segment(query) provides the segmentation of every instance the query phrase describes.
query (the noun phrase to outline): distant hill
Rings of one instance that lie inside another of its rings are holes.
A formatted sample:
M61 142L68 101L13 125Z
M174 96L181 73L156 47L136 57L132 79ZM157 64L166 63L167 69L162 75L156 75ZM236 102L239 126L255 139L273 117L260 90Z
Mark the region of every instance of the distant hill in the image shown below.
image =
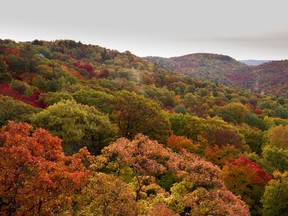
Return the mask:
M242 61L238 61L228 56L224 55L200 53L176 57L169 58L153 57L145 57L145 59L165 68L204 81L209 81L226 85L245 88L257 93L267 94L268 93L287 96L288 94L288 60L282 61L260 61L254 60ZM258 65L259 66L251 66L251 64Z
M201 53L196 54L191 54L183 56L177 57L168 58L152 57L145 57L145 59L165 68L172 70L176 72L185 74L197 79L206 81L210 81L227 85L231 85L233 82L227 77L232 73L243 70L246 70L247 67L248 66L228 56L224 55L213 54Z
M249 66L256 66L269 62L273 61L271 60L240 60L240 62L245 64Z
M256 82L258 82L258 89L262 91L264 93L270 93L278 95L285 94L287 97L288 93L288 60L283 60L281 61L275 61L266 63L258 66L253 69L257 77Z

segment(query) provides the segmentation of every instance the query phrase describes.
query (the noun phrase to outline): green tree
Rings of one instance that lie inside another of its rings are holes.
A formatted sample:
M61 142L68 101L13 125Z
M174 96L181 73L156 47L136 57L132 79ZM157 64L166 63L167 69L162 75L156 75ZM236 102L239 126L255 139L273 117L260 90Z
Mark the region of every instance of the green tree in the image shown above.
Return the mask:
M16 55L9 54L7 57L7 59L9 63L9 65L11 69L14 73L19 74L23 73L27 71L27 66L28 66L26 61L23 58Z
M60 91L56 92L50 92L42 94L41 93L41 98L43 101L49 105L52 105L61 101L62 100L73 100L73 96L69 93L66 91Z
M112 112L114 109L113 102L114 104L114 96L110 94L108 94L102 91L99 91L91 89L80 89L72 94L74 98L78 103L85 104L90 106L94 106L96 108L100 111L106 113L112 113Z
M277 148L276 146L272 146L268 145L269 146L265 146L262 153L263 159L261 160L263 168L268 171L268 172L273 173L273 171L277 170L281 172L286 172L284 171L288 170L288 149Z
M245 121L245 117L247 113L248 112L246 107L242 104L237 102L232 102L234 103L230 103L222 107L219 107L214 113L214 114L223 118L223 120L227 121L228 122L241 124L242 123Z
M208 118L206 119L195 116L179 114L171 114L170 119L172 129L175 135L181 136L185 136L194 141L195 143L208 144L208 143L213 145L216 144L220 146L228 144L233 145L238 148L248 148L244 144L243 138L234 127L221 119L216 117L212 118ZM202 145L201 147L203 148L206 146Z
M188 93L184 95L184 103L186 107L192 108L197 107L200 103L200 97L196 95L193 95L192 93Z
M5 82L9 82L12 78L11 74L9 73L7 69L8 69L8 66L1 56L0 57L0 83Z
M276 108L275 111L278 117L279 116L281 118L287 119L288 117L288 108L285 108L281 106L280 106Z
M266 129L265 128L265 125L263 121L259 116L254 113L247 113L245 117L245 123L252 127L256 127L262 130Z
M105 115L101 113L96 109L92 107L86 105L78 104L75 101L67 100L66 101L62 101L51 106L37 114L33 117L32 121L34 125L40 127L44 128L48 130L53 134L58 136L63 139L64 147L65 151L71 153L83 146L87 146L90 152L98 154L104 146L106 146L109 142L115 138L116 131L114 126L110 123L109 118Z
M282 173L278 171L274 173L274 179L270 180L265 188L265 191L263 196L261 200L263 204L263 215L266 216L286 216L288 211L288 195L287 190L288 192L288 171Z
M262 150L262 148L266 142L266 139L263 132L257 128L253 128L248 126L249 125L242 125L240 128L240 133L244 135L246 143L250 147L252 151L258 153L256 154L260 154Z
M131 93L125 91L118 93L116 100L117 119L117 123L120 131L120 135L132 139L136 134L141 133L159 141L165 143L169 135L170 129L170 125L168 120L158 104L139 95L135 93Z
M7 124L8 120L12 120L18 122L25 121L29 121L30 116L33 114L38 112L39 110L29 105L19 101L13 100L12 98L5 96L0 95L0 126L2 126L5 124Z
M186 114L187 110L186 111L185 105L184 107L181 103L180 105L176 105L174 108L174 110L177 114L178 113Z

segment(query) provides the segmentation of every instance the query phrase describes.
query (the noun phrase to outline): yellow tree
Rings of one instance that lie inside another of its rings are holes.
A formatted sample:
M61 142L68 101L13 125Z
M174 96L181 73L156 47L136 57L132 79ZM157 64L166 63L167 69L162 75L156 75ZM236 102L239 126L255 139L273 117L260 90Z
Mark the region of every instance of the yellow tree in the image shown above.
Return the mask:
M273 127L268 130L268 137L269 143L273 146L275 146L279 148L288 149L288 126L282 125L277 126Z
M139 205L140 210L147 209L145 213L154 211L158 203L164 203L161 207L169 212L166 208L167 207L175 213L182 215L188 214L203 215L240 215L247 216L249 213L247 206L227 189L220 177L220 169L208 162L206 162L195 155L183 150L177 153L165 148L157 142L150 139L146 136L139 134L131 141L125 138L120 139L102 150L102 154L98 156L96 165L97 169L113 174L113 173L124 179L123 171L131 170L131 178L126 180L132 187L135 193L135 199ZM163 177L172 176L177 176L166 190L159 185L164 185L163 181Z
M78 196L77 205L77 210L70 214L85 215L101 215L105 216L122 215L137 215L137 204L135 200L135 196L131 188L124 182L119 178L115 176L110 174L98 173L94 173L89 180L89 182L87 185Z

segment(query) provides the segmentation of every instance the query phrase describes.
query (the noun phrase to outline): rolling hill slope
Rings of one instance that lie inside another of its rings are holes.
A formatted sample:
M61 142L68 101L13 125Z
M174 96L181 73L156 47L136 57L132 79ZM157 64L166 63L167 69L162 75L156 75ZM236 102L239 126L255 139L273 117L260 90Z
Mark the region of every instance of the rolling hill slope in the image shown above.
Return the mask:
M280 61L273 61L258 65L259 66L249 66L228 56L224 55L199 53L197 54L191 54L183 56L170 58L152 57L143 58L165 68L172 70L178 73L184 74L199 80L212 82L237 87L245 88L253 92L265 94L274 94L287 96L288 89L287 85L288 81L288 60Z

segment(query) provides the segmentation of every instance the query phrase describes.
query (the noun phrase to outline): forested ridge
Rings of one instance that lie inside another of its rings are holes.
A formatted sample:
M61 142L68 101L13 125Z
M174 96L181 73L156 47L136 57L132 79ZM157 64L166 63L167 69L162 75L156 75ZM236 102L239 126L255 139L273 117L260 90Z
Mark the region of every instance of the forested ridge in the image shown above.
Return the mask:
M288 100L285 95L279 96L253 93L245 89L229 87L218 82L201 81L169 70L133 55L129 51L121 52L70 40L19 42L8 40L0 40L0 143L0 215L161 215L286 215L288 211Z
M197 53L182 56L169 58L155 57L145 57L144 59L148 60L158 65L163 67L199 80L223 84L234 87L240 87L259 94L271 94L288 97L288 60L263 62L262 64L254 66L249 66L226 55L203 53Z

